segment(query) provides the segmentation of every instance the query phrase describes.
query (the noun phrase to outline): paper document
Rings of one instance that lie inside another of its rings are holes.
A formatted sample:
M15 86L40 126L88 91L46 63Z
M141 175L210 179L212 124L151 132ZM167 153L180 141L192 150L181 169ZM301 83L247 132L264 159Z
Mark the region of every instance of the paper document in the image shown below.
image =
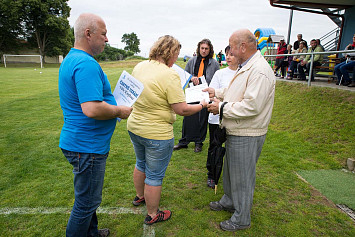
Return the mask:
M181 82L182 89L184 90L188 84L190 80L192 77L193 76L179 66L175 64L173 64L172 69L173 69L179 74Z
M186 99L186 103L190 103L199 102L204 99L207 103L210 99L209 98L209 94L208 92L204 92L201 90L208 88L208 84L207 83L203 83L203 84L198 85L187 88L186 87L185 93Z
M122 105L131 107L135 102L138 98L142 92L144 88L143 84L132 76L127 72L123 71L116 85L113 95L116 101L117 105ZM122 119L118 118L116 119L119 121Z

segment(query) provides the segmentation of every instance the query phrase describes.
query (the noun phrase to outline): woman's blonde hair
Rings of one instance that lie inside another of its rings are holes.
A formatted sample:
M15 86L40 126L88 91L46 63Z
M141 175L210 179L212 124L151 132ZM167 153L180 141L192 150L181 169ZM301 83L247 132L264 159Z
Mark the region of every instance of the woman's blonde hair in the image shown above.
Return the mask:
M162 60L167 66L168 61L181 49L181 45L179 41L173 37L169 35L165 35L165 36L160 37L153 45L150 50L149 57L150 60L155 60L159 59Z

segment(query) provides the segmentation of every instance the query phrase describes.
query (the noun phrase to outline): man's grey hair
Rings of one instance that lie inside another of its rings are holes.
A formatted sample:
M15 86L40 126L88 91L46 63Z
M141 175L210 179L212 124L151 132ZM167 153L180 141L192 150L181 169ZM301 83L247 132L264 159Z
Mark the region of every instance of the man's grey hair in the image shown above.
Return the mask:
M90 31L94 34L98 27L98 20L101 18L93 14L88 13L84 13L79 16L74 25L74 32L75 40L78 40L84 37L85 36L84 33L86 29L90 29Z
M247 43L251 43L257 45L257 43L256 38L254 34L247 34L245 38L245 40Z

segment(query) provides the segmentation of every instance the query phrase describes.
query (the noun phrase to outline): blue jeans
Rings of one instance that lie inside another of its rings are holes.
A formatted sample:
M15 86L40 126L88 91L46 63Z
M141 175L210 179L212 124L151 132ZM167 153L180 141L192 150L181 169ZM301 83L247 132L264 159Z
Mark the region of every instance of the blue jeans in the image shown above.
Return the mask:
M136 163L135 167L146 175L145 184L152 186L161 186L164 176L172 155L174 143L174 138L167 140L157 140L144 138L136 135L128 130L135 151L136 157Z
M290 76L292 78L294 74L297 69L297 66L298 62L296 61L292 61L290 65L289 71L290 70L291 71Z
M67 226L66 231L66 236L70 237L71 236L75 237L98 236L98 222L96 214L96 210L101 203L102 197L102 191L104 180L106 161L108 153L104 155L98 154L73 152L62 149L64 155L73 167L75 200Z
M349 75L347 71L349 69L353 70L355 66L355 61L349 61L348 63L344 62L343 62L339 64L334 67L334 70L337 76L338 80L339 83L341 79L341 76L343 76L343 82L351 82ZM353 82L355 77L353 74Z

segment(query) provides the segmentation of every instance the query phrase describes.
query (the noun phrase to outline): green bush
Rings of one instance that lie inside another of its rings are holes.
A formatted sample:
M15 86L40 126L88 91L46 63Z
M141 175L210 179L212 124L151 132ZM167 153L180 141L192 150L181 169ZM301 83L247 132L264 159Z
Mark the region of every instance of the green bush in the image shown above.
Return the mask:
M103 52L93 57L98 61L114 61L123 60L130 56L134 55L134 53L130 51L124 51L126 50L119 49L112 47L108 44L107 43Z

